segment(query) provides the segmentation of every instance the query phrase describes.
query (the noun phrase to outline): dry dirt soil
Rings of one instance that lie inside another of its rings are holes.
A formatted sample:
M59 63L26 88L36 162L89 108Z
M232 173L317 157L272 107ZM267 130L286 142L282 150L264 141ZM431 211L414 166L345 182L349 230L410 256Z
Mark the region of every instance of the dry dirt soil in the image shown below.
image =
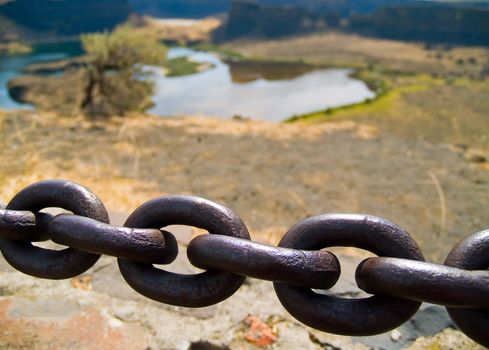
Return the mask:
M276 243L293 224L310 216L330 212L367 213L387 218L403 226L414 236L429 259L442 262L454 244L469 234L489 227L489 214L487 207L489 196L489 168L483 157L468 158L459 148L448 145L438 145L381 133L374 127L347 121L308 125L296 124L276 124L254 121L223 120L197 117L165 118L138 115L95 122L77 118L67 118L48 113L18 112L0 113L0 202L6 203L14 194L25 186L39 180L62 177L83 184L98 194L110 210L130 212L147 200L164 194L189 194L208 198L231 208L241 216L250 229L254 239Z

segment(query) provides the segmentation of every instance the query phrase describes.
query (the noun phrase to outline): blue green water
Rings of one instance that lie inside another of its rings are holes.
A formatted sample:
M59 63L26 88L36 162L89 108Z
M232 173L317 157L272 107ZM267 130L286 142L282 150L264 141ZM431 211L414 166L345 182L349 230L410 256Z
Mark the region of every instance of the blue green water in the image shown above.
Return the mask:
M22 74L22 70L26 67L31 64L58 60L80 55L82 51L79 43L75 42L71 42L69 43L45 44L33 46L33 53L22 55L0 56L0 108L5 109L32 109L33 107L28 104L20 103L12 99L8 91L8 82L18 76Z
M149 112L160 116L179 115L192 115L215 116L230 118L237 115L258 119L273 121L279 121L295 115L361 102L376 95L364 83L351 77L351 69L320 69L295 75L286 74L283 78L269 80L256 73L256 79L242 81L236 78L237 72L233 72L232 67L217 56L211 53L195 51L187 48L170 48L167 58L186 57L193 61L210 65L211 68L195 74L177 77L166 76L165 70L149 67L148 70L154 73L151 78L155 81L154 106ZM32 106L13 101L8 92L8 81L22 74L22 70L30 64L67 58L82 54L79 45L63 45L38 46L32 54L4 57L0 58L0 109L34 108ZM248 73L253 73L255 68L251 66Z
M212 68L196 74L178 77L167 76L160 70L155 70L154 75L155 85L154 106L149 112L158 115L198 115L231 118L238 115L255 119L259 119L277 122L293 116L315 111L357 103L375 97L375 93L369 89L364 82L351 77L351 69L319 69L292 77L270 80L258 76L254 80L242 82L233 78L234 74L230 65L211 53L199 52L186 48L172 48L169 53L170 58L185 56L195 62L211 64Z

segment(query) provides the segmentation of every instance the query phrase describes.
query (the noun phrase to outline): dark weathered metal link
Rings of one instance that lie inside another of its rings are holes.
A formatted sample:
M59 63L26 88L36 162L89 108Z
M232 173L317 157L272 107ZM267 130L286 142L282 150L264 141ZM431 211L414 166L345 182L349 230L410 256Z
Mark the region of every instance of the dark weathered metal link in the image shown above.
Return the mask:
M175 260L178 253L178 246L175 238L171 233L157 229L143 229L112 226L92 219L75 215L70 215L62 214L57 216L50 221L47 229L49 233L51 240L57 243L65 245L96 254L103 254L126 259L137 262L157 264L168 264Z
M168 304L187 307L203 307L218 303L232 296L240 287L247 276L272 281L279 300L292 316L307 325L320 330L338 334L359 336L379 334L400 326L416 312L423 301L445 305L451 317L465 334L489 349L489 230L479 232L465 239L449 254L444 265L426 263L416 243L406 231L388 220L367 215L327 214L307 219L291 228L276 247L250 241L248 230L240 218L229 209L205 199L188 196L167 196L148 201L131 214L123 227L110 225L107 212L102 202L84 186L65 181L53 180L36 183L19 192L4 209L0 207L0 249L7 262L20 271L40 278L59 279L74 277L88 270L104 254L117 257L121 274L130 286L146 297ZM337 298L328 292L320 294L312 290L332 288L341 273L337 257L322 249L335 246L354 247L371 251L379 256L364 260L356 269L356 279L359 287L374 296L362 299ZM168 264L174 261L178 253L178 245L174 235L161 229L171 225L189 225L206 230L211 234L195 237L186 249L190 263L206 271L193 275L183 275L156 268L151 264ZM69 247L59 251L35 247L31 242L49 240ZM63 208L73 213L54 216L40 211L49 207Z
M382 294L458 308L482 308L489 309L489 271L469 271L452 267L417 261L397 258L374 257L364 260L358 267L356 271L356 280L359 287L366 292L372 294Z
M121 274L129 285L141 294L153 299L167 304L190 307L203 307L213 305L230 297L237 291L244 281L245 277L225 272L209 271L194 275L186 275L169 272L156 268L151 265L132 262L124 259L118 259ZM201 198L188 196L168 196L155 199L145 203L133 212L126 222L124 226L143 228L159 228L171 225L188 225L204 229L211 233L246 239L250 239L248 231L242 220L229 209Z
M18 241L29 241L31 242L44 241L48 239L48 234L46 230L47 225L53 216L47 213L39 212L34 213L30 211L20 211L0 209L0 237Z
M295 287L280 283L274 283L276 293L280 301L290 314L302 322L314 328L337 334L362 336L382 333L397 327L413 316L422 303L381 295L377 295L364 299L348 299L316 294L310 289ZM280 247L309 250L325 248L335 246L348 246L369 250L378 255L399 257L417 260L424 260L418 246L408 233L398 226L387 220L372 216L364 215L331 214L317 216L306 220L296 225L287 232L279 244Z
M15 241L10 239L0 238L0 248L4 257L8 263L18 270L33 276L50 279L64 279L76 276L86 271L98 261L100 255L81 251L72 247L58 251L33 246L29 241ZM65 209L79 215L89 217L102 222L108 223L109 219L106 209L100 200L91 192L81 185L61 180L51 180L37 183L29 186L17 194L8 204L6 210L26 210L34 212L38 212L45 208L52 207L57 207ZM38 232L40 236L45 232ZM32 235L36 234L35 229Z
M329 289L336 283L340 275L340 268L338 260L333 254L325 251L309 251L275 247L237 238L217 235L203 235L197 237L190 242L187 251L188 258L193 265L202 269L225 271L251 277L309 288L322 289Z
M458 244L449 254L445 262L446 265L467 270L480 270L489 268L489 230L485 230L474 234L470 236ZM449 314L453 320L462 331L471 338L484 346L489 348L489 310L462 309L456 308L446 308ZM486 299L489 299L489 295L486 295Z

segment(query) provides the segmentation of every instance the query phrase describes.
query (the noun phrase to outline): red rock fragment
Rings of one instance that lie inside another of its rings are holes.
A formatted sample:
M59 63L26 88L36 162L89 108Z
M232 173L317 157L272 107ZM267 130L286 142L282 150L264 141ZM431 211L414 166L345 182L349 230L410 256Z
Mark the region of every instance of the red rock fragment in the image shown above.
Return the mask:
M245 334L245 339L249 342L259 347L266 347L276 342L277 340L277 332L271 327L266 323L256 316L250 315L243 321L248 328Z

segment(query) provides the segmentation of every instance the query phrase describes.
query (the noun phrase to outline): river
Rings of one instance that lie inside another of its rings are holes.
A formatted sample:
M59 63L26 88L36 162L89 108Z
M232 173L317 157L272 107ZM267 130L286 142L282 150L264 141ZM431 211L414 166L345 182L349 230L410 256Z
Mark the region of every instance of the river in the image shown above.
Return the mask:
M364 83L351 77L351 69L319 69L297 65L270 64L266 65L252 64L240 64L224 61L215 54L177 47L169 50L167 58L186 57L196 62L210 64L211 68L191 75L176 77L168 77L162 69L150 68L154 72L155 92L153 98L154 106L149 112L160 116L177 115L200 115L230 118L237 116L274 121L280 121L292 116L361 102L376 96ZM53 52L37 52L27 55L0 57L0 109L32 108L32 106L18 103L9 96L7 87L8 81L22 74L22 69L33 63L49 61L73 56L73 52L50 50Z

